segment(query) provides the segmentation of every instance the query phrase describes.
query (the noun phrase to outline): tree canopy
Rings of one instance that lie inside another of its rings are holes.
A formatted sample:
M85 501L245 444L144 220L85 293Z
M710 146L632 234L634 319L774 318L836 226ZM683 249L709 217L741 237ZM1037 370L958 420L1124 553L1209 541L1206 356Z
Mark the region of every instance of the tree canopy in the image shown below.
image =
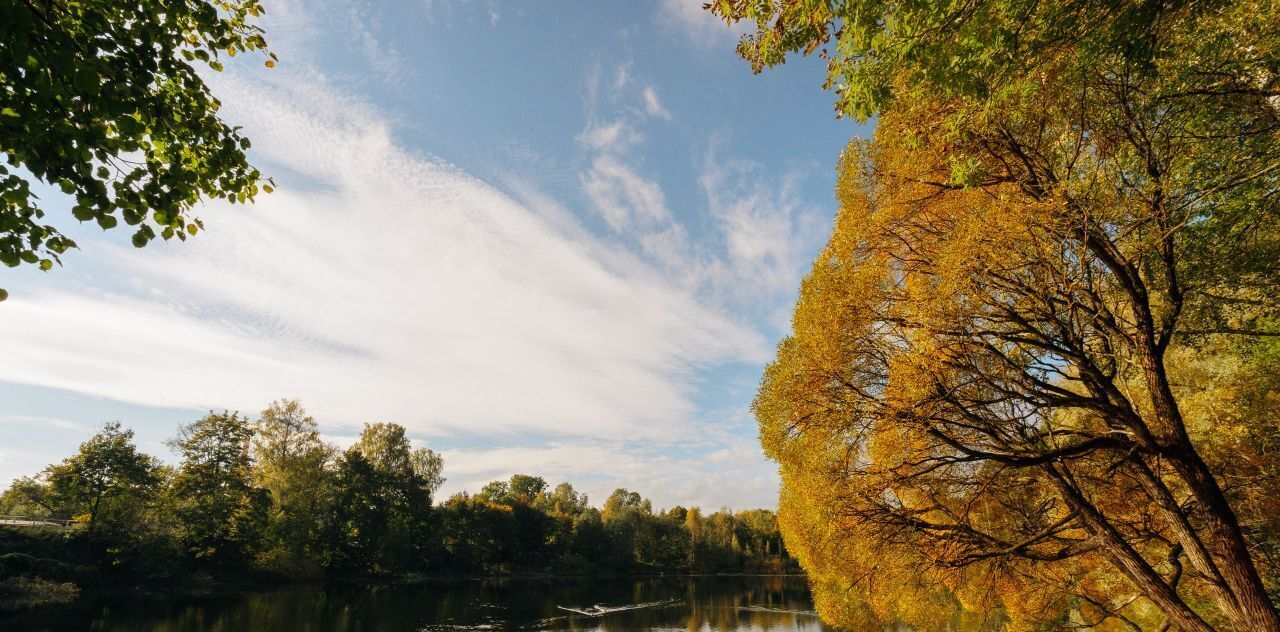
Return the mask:
M1086 623L1191 630L1280 628L1269 587L1276 587L1268 490L1276 425L1223 394L1276 388L1274 382L1249 372L1272 348L1280 273L1280 116L1277 73L1280 15L1270 3L916 2L725 2L712 10L761 26L739 48L759 68L830 43L831 83L843 113L879 116L872 141L853 141L839 166L839 211L831 240L804 283L790 335L766 373L755 407L767 453L780 463L784 483L779 517L788 543L810 571L823 613L843 622L902 619L930 628L953 609L1004 612L1016 625L1066 627L1070 611ZM1219 430L1250 427L1230 445L1248 464L1226 457Z
M524 572L570 575L671 572L788 572L797 568L782 546L778 524L770 510L703 512L679 507L658 513L639 493L618 489L610 498L607 517L567 481L550 488L543 477L521 474L486 484L480 494L459 493L437 504L432 497L443 478L443 457L408 440L405 427L390 422L367 424L353 447L341 452L321 440L315 422L296 399L274 401L255 419L231 412L211 413L181 428L171 445L182 458L175 471L133 447L131 431L109 423L72 456L33 477L18 479L0 497L0 513L73 520L71 528L0 527L0 591L19 595L31 585L54 582L72 597L77 589L170 589L176 583L224 578L241 583L246 575L284 580L453 573L499 575Z
M93 437L81 444L77 453L58 464L49 466L41 475L41 482L30 481L19 484L18 488L40 490L29 496L51 514L73 517L86 525L87 538L92 540L105 522L109 530L116 531L131 528L130 518L136 517L139 504L148 501L155 493L161 479L159 461L153 457L138 452L133 442L134 432L122 428L118 421L105 424Z
M252 21L264 12L259 0L177 0L164 3L92 0L84 2L13 1L0 6L0 145L8 164L0 166L0 263L13 267L27 262L48 271L75 243L48 220L48 209L30 187L36 179L75 197L71 213L79 221L94 221L105 230L116 227L121 220L133 229L132 243L140 248L156 237L183 239L200 231L203 223L189 212L204 197L245 203L270 186L245 157L250 141L218 117L220 104L201 75L200 67L221 71L223 59L240 53L266 50L262 32Z
M252 558L260 547L261 533L265 527L270 499L267 491L253 484L253 473L249 447L253 432L250 421L238 413L213 413L180 428L178 436L170 442L171 447L183 457L172 482L172 492L175 496L173 507L179 523L179 538L196 559L207 559L219 564L238 564Z
M1158 2L1087 0L875 0L711 0L706 7L728 22L744 22L756 30L742 36L737 51L758 71L783 63L789 54L819 54L829 63L825 87L837 93L836 112L863 120L890 105L902 93L960 96L986 101L1014 97L1052 72L1121 68L1163 80L1184 82L1187 91L1272 97L1280 95L1280 80L1274 64L1277 9L1272 0L1227 0ZM1169 63L1183 66L1186 74L1168 74Z

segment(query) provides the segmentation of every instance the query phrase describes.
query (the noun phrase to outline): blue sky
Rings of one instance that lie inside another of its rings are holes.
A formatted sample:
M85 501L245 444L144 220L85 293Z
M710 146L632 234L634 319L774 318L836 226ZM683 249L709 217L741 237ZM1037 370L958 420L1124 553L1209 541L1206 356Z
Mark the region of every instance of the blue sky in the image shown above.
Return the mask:
M194 240L134 250L124 235L74 223L56 191L42 195L82 247L50 274L23 268L0 273L11 296L0 312L0 482L33 473L71 453L102 421L119 420L136 431L143 449L172 460L162 442L204 410L236 409L253 414L277 397L300 398L333 443L347 446L367 420L401 422L415 441L445 454L446 494L520 471L572 482L599 503L616 486L637 490L660 505L773 506L777 474L759 452L749 406L762 367L786 329L797 286L832 224L835 159L850 137L868 133L864 126L834 118L820 60L799 60L757 77L732 53L736 34L700 11L701 0L638 2L552 2L283 0L266 2L268 40L282 61L271 71L254 57L230 59L226 72L209 77L227 118L254 139L253 162L276 179L278 190L251 207L208 204L198 211L209 229Z

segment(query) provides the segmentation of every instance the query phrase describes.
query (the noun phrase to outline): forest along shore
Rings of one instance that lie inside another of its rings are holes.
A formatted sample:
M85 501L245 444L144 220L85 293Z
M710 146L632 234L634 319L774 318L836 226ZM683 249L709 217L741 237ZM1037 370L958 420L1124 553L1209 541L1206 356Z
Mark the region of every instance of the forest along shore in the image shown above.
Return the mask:
M234 413L212 413L181 428L170 445L183 459L174 467L136 449L133 432L116 423L106 424L73 455L33 476L16 480L0 497L0 514L31 522L57 522L69 526L0 524L0 608L9 610L72 602L84 593L198 594L270 583L444 577L699 574L735 573L776 574L799 573L799 566L784 548L774 512L764 509L711 512L677 506L660 512L637 492L619 488L598 508L567 482L551 488L542 477L521 474L487 484L477 494L459 493L437 504L433 498L442 481L443 459L427 448L414 449L401 426L392 423L366 424L359 440L345 452L324 443L314 422L296 401L273 402L256 420Z

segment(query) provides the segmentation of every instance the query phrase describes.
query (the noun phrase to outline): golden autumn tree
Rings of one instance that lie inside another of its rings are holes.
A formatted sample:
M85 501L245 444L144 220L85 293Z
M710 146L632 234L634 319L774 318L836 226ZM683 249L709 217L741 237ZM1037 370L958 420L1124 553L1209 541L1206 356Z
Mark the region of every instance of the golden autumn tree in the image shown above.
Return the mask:
M1127 629L1280 630L1269 587L1274 585L1274 472L1276 382L1260 374L1273 361L1280 268L1280 113L1276 87L1278 13L1263 3L1170 4L1155 8L1119 3L1087 28L1054 32L1036 19L1093 4L969 2L970 10L913 31L918 41L982 35L969 20L979 15L997 32L1021 6L1027 42L1042 42L1015 81L999 59L1008 40L992 36L993 60L960 82L934 81L932 47L909 54L886 44L916 45L901 20L873 22L857 11L901 10L919 20L931 9L922 3L719 3L719 10L773 15L748 41L797 51L835 37L844 56L866 44L864 59L834 57L833 76L876 86L880 119L872 142L852 144L841 162L835 232L803 285L790 336L767 371L755 406L766 453L779 462L783 480L780 520L788 545L810 572L820 610L834 621L903 620L925 628L944 627L954 612L999 612L1014 628L1092 625ZM1107 46L1115 32L1147 34L1141 47ZM1108 25L1107 14L1131 21Z

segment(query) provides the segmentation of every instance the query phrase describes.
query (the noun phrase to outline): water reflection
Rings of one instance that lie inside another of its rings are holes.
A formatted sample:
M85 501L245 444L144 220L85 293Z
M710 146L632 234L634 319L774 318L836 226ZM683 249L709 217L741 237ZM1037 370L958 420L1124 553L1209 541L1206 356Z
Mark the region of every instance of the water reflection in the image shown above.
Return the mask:
M454 632L460 630L547 630L577 632L630 632L639 631L690 632L821 632L826 630L814 612L804 578L743 576L689 578L432 581L411 584L349 585L287 589L199 599L127 601L17 618L0 623L0 629L47 630L91 630L107 632L227 632L243 630L319 632ZM597 615L568 612L561 606L589 612L591 607L616 608L646 605Z

